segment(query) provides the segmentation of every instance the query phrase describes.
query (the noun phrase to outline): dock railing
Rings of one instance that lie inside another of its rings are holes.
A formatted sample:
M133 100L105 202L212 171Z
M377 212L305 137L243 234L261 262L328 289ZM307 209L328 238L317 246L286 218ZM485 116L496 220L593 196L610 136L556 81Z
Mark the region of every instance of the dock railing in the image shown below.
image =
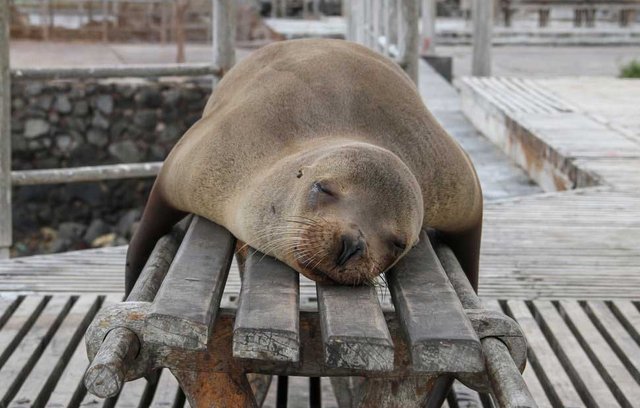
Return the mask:
M10 69L9 48L9 28L10 0L0 0L0 258L9 257L9 249L12 244L12 225L11 190L13 185L34 185L79 182L95 182L104 180L149 177L155 176L161 167L161 162L134 163L55 169L11 171L11 80L22 80L79 79L129 77L147 78L177 76L195 76L214 75L214 84L235 64L235 0L212 0L213 11L212 28L213 52L211 64L182 64L107 66L91 68L60 68Z
M348 0L343 9L346 15L347 23L347 39L362 44L383 54L395 60L417 84L418 78L418 68L420 33L419 24L420 7L419 0Z

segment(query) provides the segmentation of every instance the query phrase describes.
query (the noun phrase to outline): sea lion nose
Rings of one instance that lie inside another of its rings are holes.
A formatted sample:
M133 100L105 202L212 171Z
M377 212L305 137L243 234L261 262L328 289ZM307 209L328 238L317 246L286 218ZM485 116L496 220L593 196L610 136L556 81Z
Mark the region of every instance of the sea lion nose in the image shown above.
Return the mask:
M341 236L341 251L338 257L336 262L338 266L342 266L349 260L353 258L362 254L366 248L366 244L362 238L363 237L346 234Z

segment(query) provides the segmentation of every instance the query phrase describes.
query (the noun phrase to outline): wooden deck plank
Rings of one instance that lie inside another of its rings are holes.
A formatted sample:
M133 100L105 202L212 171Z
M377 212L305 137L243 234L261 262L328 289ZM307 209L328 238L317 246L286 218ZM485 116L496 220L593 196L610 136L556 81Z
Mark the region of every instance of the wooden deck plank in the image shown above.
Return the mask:
M77 299L52 338L47 345L44 351L8 407L13 408L36 406L43 406L60 377L61 373L76 347L84 347L79 342L98 308L100 299L94 295L86 295Z
M619 320L624 326L628 332L635 340L640 345L640 308L637 303L635 304L629 301L615 300L611 302L611 309Z
M41 353L59 326L72 304L72 298L68 296L54 296L47 303L45 307L0 370L0 378L9 380L0 382L0 405L8 405L33 367L36 363Z
M180 388L177 380L168 369L163 369L160 376L153 398L148 408L173 408L180 393Z
M507 311L520 325L528 341L529 356L529 360L531 364L542 384L553 406L559 406L574 407L583 406L584 404L570 379L552 348L547 341L535 319L524 302L520 301L507 301Z
M640 387L596 328L578 302L572 301L560 301L560 311L569 327L591 359L610 388L618 401L627 406L632 406L640 400Z
M556 354L567 371L581 396L591 406L607 406L614 407L619 406L610 390L598 371L564 322L556 309L550 301L534 301L535 316Z
M144 377L136 380L128 382L124 384L115 404L115 408L139 408L146 397L148 382Z
M4 364L33 323L45 305L47 300L44 296L30 296L25 298L7 319L0 333L0 368Z
M586 303L586 309L594 324L615 352L638 383L640 386L640 345L636 342L632 336L624 327L608 307L603 301L590 301Z
M51 408L74 407L80 405L83 401L87 404L91 401L105 401L92 395L88 395L83 383L84 374L89 364L84 337L83 336L63 371L58 382L50 395L48 400L44 406ZM105 297L100 307L104 307L113 304L122 300L122 295L112 294Z

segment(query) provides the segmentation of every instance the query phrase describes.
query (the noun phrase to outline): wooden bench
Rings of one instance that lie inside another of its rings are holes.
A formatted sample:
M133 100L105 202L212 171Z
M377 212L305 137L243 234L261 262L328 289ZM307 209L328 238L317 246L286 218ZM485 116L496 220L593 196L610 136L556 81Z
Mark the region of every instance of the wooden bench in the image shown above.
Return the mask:
M595 0L500 0L499 5L505 26L510 27L513 14L518 10L529 11L536 11L538 14L538 27L544 27L548 26L552 8L569 8L573 10L574 14L574 26L579 27L584 25L588 27L595 27L596 13L598 9L605 9L618 13L619 25L623 27L630 26L635 20L638 9L640 9L640 2L636 0L613 0L609 1Z
M300 311L298 273L279 262L256 252L249 255L244 268L243 285L237 310L218 308L235 247L235 239L225 229L202 218L194 217L182 239L184 224L158 243L127 301L106 307L99 312L85 335L90 364L84 382L90 392L102 397L117 395L124 383L148 375L159 368L168 367L178 380L192 407L225 406L256 406L261 396L256 397L247 379L247 373L287 376L330 377L340 399L351 398L353 406L411 406L421 401L440 407L454 377L480 392L491 392L501 406L536 406L520 374L526 362L526 343L518 325L502 313L485 309L473 291L452 252L423 233L420 244L399 262L386 277L396 311L382 309L374 287L357 287L317 285L318 311ZM365 377L358 383L339 379L351 376Z

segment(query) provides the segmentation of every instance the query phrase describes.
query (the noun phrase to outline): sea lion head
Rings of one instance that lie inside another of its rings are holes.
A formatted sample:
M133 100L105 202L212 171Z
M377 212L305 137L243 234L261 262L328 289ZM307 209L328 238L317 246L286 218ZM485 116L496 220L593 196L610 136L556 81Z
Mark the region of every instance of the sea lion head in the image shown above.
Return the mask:
M260 181L252 197L244 198L254 210L252 217L245 218L245 232L251 229L247 242L259 250L275 257L309 278L321 282L333 282L353 285L371 283L375 277L389 268L417 242L423 221L423 204L420 186L409 168L396 155L385 149L365 143L352 143L345 145L316 148L291 156L276 165Z

